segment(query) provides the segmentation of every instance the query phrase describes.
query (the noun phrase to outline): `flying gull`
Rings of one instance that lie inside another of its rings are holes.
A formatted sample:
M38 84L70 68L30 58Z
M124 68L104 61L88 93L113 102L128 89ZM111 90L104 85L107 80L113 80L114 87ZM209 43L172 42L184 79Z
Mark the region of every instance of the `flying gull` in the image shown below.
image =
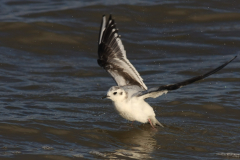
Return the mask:
M106 70L112 77L116 81L117 85L110 88L107 93L108 94L102 98L107 98L112 100L115 107L119 114L124 118L130 121L137 121L143 123L149 123L154 129L156 125L164 127L156 118L153 108L144 100L150 98L155 98L162 95L167 93L169 91L178 89L184 86L195 82L205 78L215 73L223 68L235 59L237 56L234 57L234 58L218 67L204 74L186 80L175 84L164 85L157 87L148 89L140 75L133 65L130 62L127 58L125 50L119 35L116 26L114 19L113 20L110 14L108 21L106 21L106 16L104 15L101 23L98 42L98 64Z

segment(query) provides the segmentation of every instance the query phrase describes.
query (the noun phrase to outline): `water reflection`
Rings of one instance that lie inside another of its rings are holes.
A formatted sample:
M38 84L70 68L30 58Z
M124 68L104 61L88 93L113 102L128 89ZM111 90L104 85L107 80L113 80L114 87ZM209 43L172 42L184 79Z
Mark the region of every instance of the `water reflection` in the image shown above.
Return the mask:
M129 127L129 129L122 131L108 131L108 134L119 142L122 147L120 147L120 149L115 150L114 155L118 156L122 156L132 158L138 159L147 158L151 158L151 154L156 148L160 148L160 147L157 143L156 139L154 137L158 132L162 128L157 128L156 130L152 129L149 125L142 125L138 127Z

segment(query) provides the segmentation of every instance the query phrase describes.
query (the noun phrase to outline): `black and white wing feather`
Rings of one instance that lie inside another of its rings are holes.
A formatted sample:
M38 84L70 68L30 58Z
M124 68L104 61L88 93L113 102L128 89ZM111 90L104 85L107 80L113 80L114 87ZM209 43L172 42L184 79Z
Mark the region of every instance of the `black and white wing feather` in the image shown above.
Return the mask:
M178 89L182 87L195 82L205 78L217 72L223 68L235 59L237 56L234 57L234 58L220 66L202 75L194 77L189 79L175 84L165 85L159 87L153 88L151 88L148 90L140 92L135 96L140 97L144 99L149 98L155 98L159 96L160 96L165 93L165 94L169 91Z
M147 90L147 88L143 81L143 80L137 71L127 58L125 49L120 38L120 35L118 35L118 31L116 27L116 24L110 14L110 16L107 22L106 23L106 18L104 15L102 21L100 28L98 44L98 64L102 67L108 72L110 73L110 74L116 82L118 86L135 85L139 86L140 87L145 90Z

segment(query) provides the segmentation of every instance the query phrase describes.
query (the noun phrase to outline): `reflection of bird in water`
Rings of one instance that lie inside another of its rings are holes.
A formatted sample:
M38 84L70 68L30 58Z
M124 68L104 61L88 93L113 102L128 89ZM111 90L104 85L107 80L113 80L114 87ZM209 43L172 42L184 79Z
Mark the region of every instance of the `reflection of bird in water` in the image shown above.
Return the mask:
M127 58L125 50L117 30L115 21L110 16L107 22L104 15L102 21L100 28L98 44L98 64L106 70L113 78L116 82L118 86L114 86L110 88L106 96L102 98L107 98L112 100L116 109L122 117L128 120L133 121L137 121L143 123L149 122L154 129L154 125L164 126L155 118L155 114L153 109L144 99L151 98L155 98L162 95L167 93L169 91L178 89L186 85L190 84L207 77L215 73L223 68L236 58L236 57L213 70L206 73L181 82L175 84L165 85L158 87L148 89L143 80L135 68L130 62Z
M131 158L140 159L151 158L149 154L153 152L155 149L159 147L157 144L156 140L152 137L157 133L156 130L149 130L149 127L147 126L142 125L138 128L130 128L129 130L123 131L107 131L108 134L115 139L117 139L117 140L122 147L122 149L117 149L114 153L114 154L109 156L112 158L116 158L115 156L119 157L118 158L122 156Z

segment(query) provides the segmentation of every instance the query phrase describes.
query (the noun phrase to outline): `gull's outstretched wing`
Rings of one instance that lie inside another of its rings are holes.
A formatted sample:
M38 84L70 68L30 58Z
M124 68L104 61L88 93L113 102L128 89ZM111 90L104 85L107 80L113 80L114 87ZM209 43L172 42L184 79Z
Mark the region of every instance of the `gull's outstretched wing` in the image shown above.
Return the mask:
M143 81L143 80L137 71L134 67L129 61L126 56L126 52L123 45L119 34L118 36L118 31L116 27L116 24L110 14L110 16L107 22L106 23L106 18L104 15L102 21L100 28L98 44L98 64L102 67L108 72L109 72L119 86L132 85L136 85L140 87L145 90L147 90L147 88Z
M151 88L148 90L140 92L136 95L134 96L141 97L144 99L149 98L155 98L159 96L160 96L165 93L165 95L168 91L175 90L189 84L193 83L197 81L205 78L215 73L223 68L235 59L237 56L234 57L234 58L220 66L211 71L208 72L202 75L194 77L189 79L175 84L165 85L159 87L153 88Z

